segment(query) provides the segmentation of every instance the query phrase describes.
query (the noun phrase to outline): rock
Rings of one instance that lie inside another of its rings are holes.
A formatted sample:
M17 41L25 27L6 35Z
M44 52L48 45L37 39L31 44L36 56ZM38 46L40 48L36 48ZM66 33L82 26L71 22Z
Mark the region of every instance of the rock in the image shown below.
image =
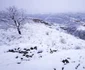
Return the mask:
M30 50L33 50L35 48L31 47Z
M37 53L42 53L44 51L40 50L42 51L38 51Z
M17 64L21 64L21 62L17 62Z
M14 57L17 59L18 57L19 56Z
M23 60L23 58L20 59Z
M56 70L56 68L53 69Z
M66 59L61 61L65 64L69 63L70 62Z
M79 64L75 67L75 69L79 69L77 68L81 65Z
M24 55L28 58L30 56L28 55Z
M12 53L16 52L12 49L9 49L8 52L14 52Z
M30 49L26 49L26 51L30 51Z
M37 46L35 46L34 49L37 50Z
M62 67L62 70L64 70L64 67Z

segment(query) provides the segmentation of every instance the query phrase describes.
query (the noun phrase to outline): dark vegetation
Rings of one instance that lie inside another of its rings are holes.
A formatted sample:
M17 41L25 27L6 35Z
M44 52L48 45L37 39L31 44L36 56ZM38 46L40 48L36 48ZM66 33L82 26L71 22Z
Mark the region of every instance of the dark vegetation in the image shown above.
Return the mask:
M85 30L77 30L77 26L72 27L68 26L69 27L60 27L68 33L75 36L76 37L80 38L81 39L85 40Z
M46 25L51 25L49 23L43 20L39 19L31 19L36 23L44 23Z

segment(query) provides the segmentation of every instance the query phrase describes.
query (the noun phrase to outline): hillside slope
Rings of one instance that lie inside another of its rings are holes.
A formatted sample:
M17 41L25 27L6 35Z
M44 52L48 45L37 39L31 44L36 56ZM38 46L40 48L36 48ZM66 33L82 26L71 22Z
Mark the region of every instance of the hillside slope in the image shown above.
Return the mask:
M12 28L10 28L7 30L0 29L0 46L1 44L0 53L0 70L19 70L17 69L24 70L64 70L66 68L65 70L71 70L78 69L79 66L81 65L81 68L78 70L82 70L85 69L84 64L85 66L85 55L84 57L85 49L85 41L74 37L74 36L67 34L59 30L61 29L57 28L59 29L56 29L52 26L44 25L46 24L36 23L26 23L21 30L22 31L22 35L18 35L16 29ZM82 66L81 64L82 63Z

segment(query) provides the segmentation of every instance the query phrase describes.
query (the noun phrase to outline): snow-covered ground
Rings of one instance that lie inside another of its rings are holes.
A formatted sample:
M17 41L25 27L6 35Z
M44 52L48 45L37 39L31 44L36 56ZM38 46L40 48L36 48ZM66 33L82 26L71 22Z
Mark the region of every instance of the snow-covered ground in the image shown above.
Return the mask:
M31 22L33 23L26 23L21 30L22 34L23 35L20 35L18 34L16 29L12 28L10 28L7 30L0 29L0 70L32 70L77 70L84 70L85 68L85 55L84 57L85 49L85 41L77 38L71 35L64 33L59 27L59 25L56 29L54 26L49 26L42 23L35 23Z

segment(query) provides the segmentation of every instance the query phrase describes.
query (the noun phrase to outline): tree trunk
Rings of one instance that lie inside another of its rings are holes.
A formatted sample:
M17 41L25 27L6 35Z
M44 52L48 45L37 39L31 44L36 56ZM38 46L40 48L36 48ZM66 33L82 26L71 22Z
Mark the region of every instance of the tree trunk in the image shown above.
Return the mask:
M13 19L17 29L18 33L21 35L20 27L20 23L17 21Z
M17 30L20 35L21 35L21 32L19 27L17 27Z

